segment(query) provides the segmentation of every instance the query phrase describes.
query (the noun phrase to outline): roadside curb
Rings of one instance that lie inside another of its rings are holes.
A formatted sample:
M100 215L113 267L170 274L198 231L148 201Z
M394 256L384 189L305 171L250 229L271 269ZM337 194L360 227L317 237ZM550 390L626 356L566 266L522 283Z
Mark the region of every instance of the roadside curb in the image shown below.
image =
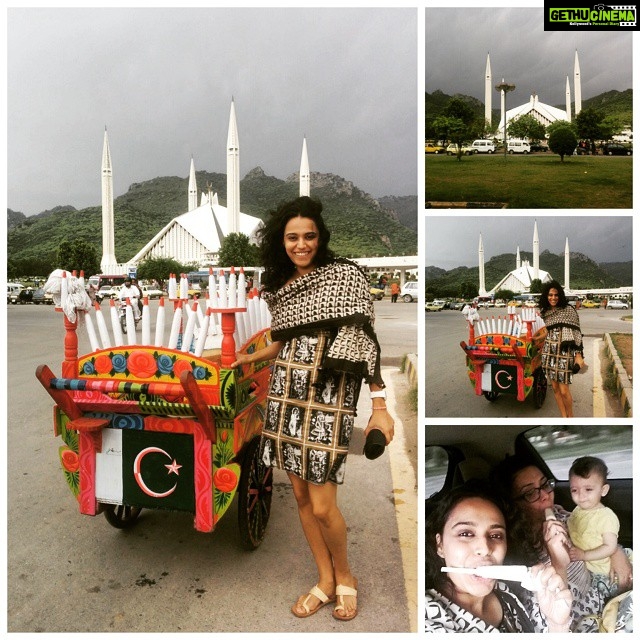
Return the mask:
M406 355L405 369L405 373L409 381L410 385L417 385L418 379L418 369L417 371L418 361L417 354L410 353Z
M621 404L623 412L626 417L633 417L632 404L633 390L632 383L620 359L614 346L609 333L604 333L605 349L607 357L613 362L613 370L615 378L617 394Z

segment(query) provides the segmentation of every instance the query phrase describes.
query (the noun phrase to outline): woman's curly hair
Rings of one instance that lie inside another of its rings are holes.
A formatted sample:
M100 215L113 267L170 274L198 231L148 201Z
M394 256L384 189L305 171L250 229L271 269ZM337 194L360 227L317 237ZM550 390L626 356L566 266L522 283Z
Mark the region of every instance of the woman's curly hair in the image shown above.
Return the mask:
M265 290L273 292L283 286L294 272L295 266L288 256L284 247L284 231L287 224L291 219L298 216L313 220L319 230L319 239L318 248L313 265L317 267L326 265L335 259L335 255L329 248L330 232L326 226L321 214L323 208L320 202L307 196L302 196L292 201L282 204L275 210L270 211L264 225L258 232L260 241L259 246L261 262L265 269L262 280Z
M543 285L539 301L539 306L542 312L547 311L551 306L548 299L548 294L551 289L556 289L558 292L558 299L557 308L564 308L568 305L568 301L561 285L555 280L552 281L548 282Z

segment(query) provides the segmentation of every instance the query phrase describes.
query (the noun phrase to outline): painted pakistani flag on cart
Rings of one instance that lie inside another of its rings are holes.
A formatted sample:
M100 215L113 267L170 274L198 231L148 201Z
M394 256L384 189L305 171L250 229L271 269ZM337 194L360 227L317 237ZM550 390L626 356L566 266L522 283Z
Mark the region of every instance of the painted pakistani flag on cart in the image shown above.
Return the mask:
M517 367L511 365L493 364L485 367L482 374L482 390L505 394L517 394Z
M150 508L160 508L195 512L193 442L192 435L124 429L103 429L102 453L96 454L96 497L98 501Z

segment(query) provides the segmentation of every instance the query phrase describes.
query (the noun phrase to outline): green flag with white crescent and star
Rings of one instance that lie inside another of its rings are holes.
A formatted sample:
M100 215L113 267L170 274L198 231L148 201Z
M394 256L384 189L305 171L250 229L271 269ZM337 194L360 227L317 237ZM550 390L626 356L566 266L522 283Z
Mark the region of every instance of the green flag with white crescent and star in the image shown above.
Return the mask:
M180 510L195 512L194 467L193 438L190 434L143 431L128 429L104 429L103 434L102 451L96 455L96 497L98 501L141 507Z

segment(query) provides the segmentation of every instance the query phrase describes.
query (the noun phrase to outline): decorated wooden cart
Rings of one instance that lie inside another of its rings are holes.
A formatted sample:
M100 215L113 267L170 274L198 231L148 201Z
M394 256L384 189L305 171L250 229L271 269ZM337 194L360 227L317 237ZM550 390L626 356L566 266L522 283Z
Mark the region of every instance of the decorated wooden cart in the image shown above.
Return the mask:
M240 537L245 548L256 548L262 541L270 514L272 479L271 468L264 468L259 457L259 441L270 369L269 363L232 368L237 351L252 352L269 344L269 316L264 302L256 295L245 296L244 274L210 276L207 300L189 300L184 279L169 278L169 303L174 306L169 341L164 347L164 299L160 300L155 321L155 339L151 339L151 312L146 298L143 305L141 330L137 332L130 307L127 311L128 332L123 336L116 311L111 304L111 328L99 304L88 301L81 279L61 271L59 277L52 275L48 284L63 315L65 330L62 376L58 376L46 365L38 366L36 376L56 403L53 410L54 434L63 440L58 452L63 473L83 515L104 513L109 523L118 528L133 526L142 508L192 512L196 530L211 533L237 494ZM92 352L78 356L78 325L86 329Z
M500 394L516 395L517 400L523 401L531 394L536 408L541 408L546 397L547 381L541 366L541 351L546 333L544 323L534 308L521 308L519 314L516 306L509 306L505 317L493 317L481 320L476 310L471 308L466 311L469 333L468 344L463 341L460 344L466 355L467 373L477 395L483 395L488 401L495 401Z

